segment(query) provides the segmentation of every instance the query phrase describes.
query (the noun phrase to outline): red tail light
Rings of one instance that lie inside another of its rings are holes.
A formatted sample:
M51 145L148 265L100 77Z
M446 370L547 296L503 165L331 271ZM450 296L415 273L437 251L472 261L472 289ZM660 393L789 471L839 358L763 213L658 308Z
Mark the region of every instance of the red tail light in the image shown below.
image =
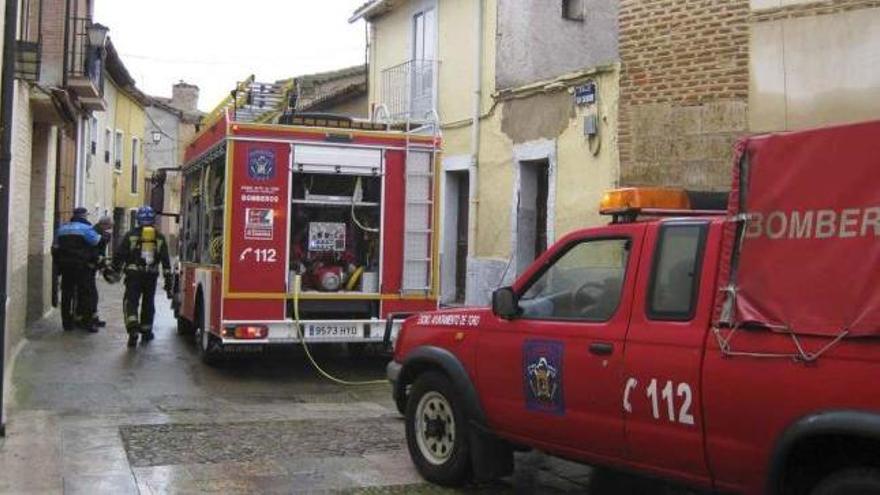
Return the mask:
M250 325L241 325L234 328L234 337L237 339L249 340L264 339L268 336L268 327L264 326Z

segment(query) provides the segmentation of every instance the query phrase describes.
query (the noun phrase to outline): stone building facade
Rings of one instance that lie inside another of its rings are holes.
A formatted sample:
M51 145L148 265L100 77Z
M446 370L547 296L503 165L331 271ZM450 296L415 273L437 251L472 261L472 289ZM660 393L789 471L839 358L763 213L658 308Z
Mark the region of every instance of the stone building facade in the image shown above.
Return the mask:
M731 145L748 130L749 68L749 0L621 0L619 17L619 35L621 66L619 139L622 185L682 186L701 189L721 190L729 187L730 153Z
M15 80L13 117L10 204L8 259L8 294L6 322L6 353L8 358L20 341L26 324L42 317L51 309L53 289L51 251L55 225L69 217L81 192L83 148L87 141L85 135L91 113L104 105L98 85L102 60L100 48L85 45L85 34L91 23L92 3L88 0L21 0L18 11L16 58L25 61L37 46L39 66L19 64Z

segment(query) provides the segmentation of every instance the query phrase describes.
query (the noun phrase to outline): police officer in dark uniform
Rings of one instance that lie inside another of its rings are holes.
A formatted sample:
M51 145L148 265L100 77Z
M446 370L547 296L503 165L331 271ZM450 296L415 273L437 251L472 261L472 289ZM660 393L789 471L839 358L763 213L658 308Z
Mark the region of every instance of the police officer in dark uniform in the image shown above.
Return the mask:
M156 214L150 206L143 206L137 210L137 226L124 235L114 253L113 265L116 270L123 269L125 274L124 312L126 328L129 334L128 347L136 346L139 333L145 343L154 338L152 327L155 310L154 301L160 263L162 267L166 293L170 293L172 280L167 242L164 237L154 226Z
M61 277L61 314L64 331L70 331L77 325L91 332L98 332L92 322L90 288L88 283L89 265L97 261L97 247L101 238L87 219L87 208L79 207L74 210L71 221L60 226L56 233L52 253Z

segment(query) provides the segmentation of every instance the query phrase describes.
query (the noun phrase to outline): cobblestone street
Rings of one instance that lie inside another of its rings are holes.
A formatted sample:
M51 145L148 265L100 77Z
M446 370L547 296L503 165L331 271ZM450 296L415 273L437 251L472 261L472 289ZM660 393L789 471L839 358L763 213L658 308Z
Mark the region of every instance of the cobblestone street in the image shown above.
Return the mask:
M423 482L414 469L405 448L404 423L394 409L387 385L342 388L318 377L295 348L256 357L238 358L215 369L201 363L191 342L177 335L165 296L157 296L156 340L135 350L126 349L119 305L122 287L102 285L101 313L109 325L98 334L61 331L57 315L30 328L13 375L14 401L10 409L7 438L0 442L0 493L301 493L306 492L391 493L448 493ZM653 482L625 478L530 452L519 456L514 477L491 486L467 488L468 493L522 493L679 493ZM317 353L332 372L350 379L382 379L387 357L372 355L354 359L339 350Z

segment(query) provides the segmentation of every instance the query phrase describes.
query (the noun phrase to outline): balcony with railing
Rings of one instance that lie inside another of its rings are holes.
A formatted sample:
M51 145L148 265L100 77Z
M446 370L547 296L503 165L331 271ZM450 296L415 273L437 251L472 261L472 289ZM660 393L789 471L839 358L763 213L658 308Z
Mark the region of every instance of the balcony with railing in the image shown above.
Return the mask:
M381 93L381 102L387 110L390 118L394 123L409 122L415 123L436 121L436 108L437 82L439 62L435 60L411 60L404 63L382 70Z
M71 17L68 21L69 25L66 58L66 85L79 99L86 108L92 110L103 110L103 80L104 78L102 45L93 43L92 38L100 38L102 42L107 30L98 24L93 24L90 18Z
M41 36L42 18L42 0L23 0L20 5L21 10L19 19L18 34L16 45L15 77L32 82L38 81L40 76L42 53L42 40Z

